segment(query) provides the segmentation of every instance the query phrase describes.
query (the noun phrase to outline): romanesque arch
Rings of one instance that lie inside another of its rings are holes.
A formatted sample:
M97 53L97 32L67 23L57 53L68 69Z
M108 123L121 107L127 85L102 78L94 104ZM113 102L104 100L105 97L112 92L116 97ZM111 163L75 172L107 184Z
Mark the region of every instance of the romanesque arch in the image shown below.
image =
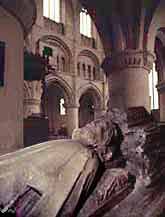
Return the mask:
M71 66L73 65L72 63L73 61L72 54L70 49L61 39L56 36L52 35L45 35L41 37L36 44L37 48L39 51L41 55L43 55L44 49L48 47L50 55L49 56L49 62L52 67L57 73L61 73L70 74L72 70Z
M64 90L66 99L67 99L67 105L70 106L74 104L74 94L72 88L70 86L62 77L53 75L49 74L51 75L46 76L46 88L47 88L52 85L54 85L58 83L59 87L60 85L63 90Z
M77 96L79 107L79 126L82 127L93 120L101 115L101 112L103 108L103 98L99 90L96 86L92 85L87 85L79 89L78 94L78 98Z
M93 80L100 80L104 77L102 75L101 77L100 67L100 63L98 58L94 53L89 50L82 50L79 54L77 58L77 72L78 76L82 77L86 79Z
M49 131L51 136L59 136L59 133L61 128L65 128L66 132L68 131L68 114L67 110L73 103L73 92L71 88L67 82L61 78L57 76L53 76L51 75L46 77L46 86L44 96L44 104L46 116L48 117L49 121Z

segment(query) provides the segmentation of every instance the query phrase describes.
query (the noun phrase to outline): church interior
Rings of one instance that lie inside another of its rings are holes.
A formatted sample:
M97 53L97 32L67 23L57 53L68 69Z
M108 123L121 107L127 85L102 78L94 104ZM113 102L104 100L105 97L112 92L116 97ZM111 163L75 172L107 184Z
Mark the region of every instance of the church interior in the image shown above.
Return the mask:
M1 102L0 119L0 216L31 217L165 217L165 51L165 0L104 0L100 1L88 0L0 0L0 98Z

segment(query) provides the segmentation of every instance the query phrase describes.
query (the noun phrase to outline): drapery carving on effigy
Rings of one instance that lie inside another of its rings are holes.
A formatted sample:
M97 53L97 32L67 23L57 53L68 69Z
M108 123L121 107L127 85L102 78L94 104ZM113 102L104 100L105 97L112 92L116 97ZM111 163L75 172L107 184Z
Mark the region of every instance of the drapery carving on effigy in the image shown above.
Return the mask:
M58 217L72 217L77 216L77 212L78 213L81 206L82 206L89 195L90 189L94 180L96 176L97 171L99 166L97 159L93 157L93 159L89 159L83 170L75 183L63 206L62 207L58 215Z
M94 191L90 196L81 210L78 216L79 217L93 217L102 216L106 211L110 209L117 204L122 200L132 191L133 187L133 183L134 181L130 175L126 170L117 168L115 169L106 169L104 173L97 185Z

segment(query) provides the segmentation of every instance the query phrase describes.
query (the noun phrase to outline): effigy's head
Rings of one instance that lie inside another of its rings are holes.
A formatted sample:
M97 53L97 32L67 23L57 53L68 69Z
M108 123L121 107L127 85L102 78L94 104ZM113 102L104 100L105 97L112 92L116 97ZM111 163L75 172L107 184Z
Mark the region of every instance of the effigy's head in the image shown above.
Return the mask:
M113 125L111 121L111 120L105 118L105 116L103 116L100 118L95 120L81 128L75 129L72 134L72 139L77 140L78 140L85 145L88 146L94 147L99 146L106 146L111 139L111 138L113 134Z
M72 139L77 140L81 143L87 147L92 149L95 150L100 157L103 162L108 161L112 159L113 152L120 149L120 145L123 139L122 132L119 127L116 123L112 122L110 113L106 113L106 114L95 120L83 127L74 130L72 135Z

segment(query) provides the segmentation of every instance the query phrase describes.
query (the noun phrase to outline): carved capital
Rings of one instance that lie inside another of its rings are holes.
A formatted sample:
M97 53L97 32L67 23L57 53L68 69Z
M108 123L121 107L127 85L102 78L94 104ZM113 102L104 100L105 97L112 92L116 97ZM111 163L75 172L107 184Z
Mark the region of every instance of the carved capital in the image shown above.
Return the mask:
M37 115L40 114L41 97L43 92L42 83L42 81L24 81L24 118L26 118L33 115Z
M153 62L155 61L155 56L154 54L147 51L137 50L126 50L121 52L115 53L113 53L110 57L106 57L102 65L102 67L107 74L108 74L113 71L116 71L121 70L127 68L143 68L149 71L151 70L153 66Z
M41 97L43 92L42 81L38 81L37 80L33 81L24 81L24 100L36 100L40 101L41 99Z

